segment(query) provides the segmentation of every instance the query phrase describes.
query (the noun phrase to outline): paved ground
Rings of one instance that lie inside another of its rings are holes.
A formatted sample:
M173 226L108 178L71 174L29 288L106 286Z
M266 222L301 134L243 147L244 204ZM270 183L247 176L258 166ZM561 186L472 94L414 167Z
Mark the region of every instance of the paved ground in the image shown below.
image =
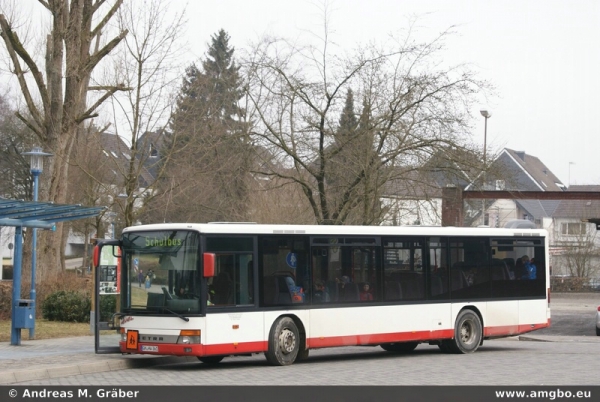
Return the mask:
M182 358L168 357L136 356L123 356L119 354L95 354L94 349L94 336L84 336L83 337L63 338L40 340L23 340L19 346L10 345L10 342L0 342L0 384L11 384L30 380L54 378L80 374L135 368L183 361Z
M117 354L94 354L94 336L41 340L23 340L19 346L10 345L10 342L0 342L0 384L13 384L29 381L64 377L81 374L96 373L133 368L138 368L189 361L198 361L194 358L136 356L124 356ZM559 334L552 333L552 328L510 339L525 341L570 342L600 343L600 339L587 326L594 326L586 321L586 328L580 329L569 324L564 327L560 325L561 317L593 317L597 307L600 303L600 293L578 295L562 294L552 295L553 319ZM570 333L563 334L567 327L572 329Z

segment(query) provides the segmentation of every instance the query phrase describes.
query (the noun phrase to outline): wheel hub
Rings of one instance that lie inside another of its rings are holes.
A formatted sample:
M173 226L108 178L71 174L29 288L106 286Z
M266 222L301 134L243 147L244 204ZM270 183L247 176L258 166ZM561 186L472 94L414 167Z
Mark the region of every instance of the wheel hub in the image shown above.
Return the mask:
M294 333L288 329L283 329L279 336L279 341L280 349L286 354L291 353L295 348L296 339Z
M461 330L461 340L465 343L470 343L472 340L472 329L470 323L466 322L462 325Z

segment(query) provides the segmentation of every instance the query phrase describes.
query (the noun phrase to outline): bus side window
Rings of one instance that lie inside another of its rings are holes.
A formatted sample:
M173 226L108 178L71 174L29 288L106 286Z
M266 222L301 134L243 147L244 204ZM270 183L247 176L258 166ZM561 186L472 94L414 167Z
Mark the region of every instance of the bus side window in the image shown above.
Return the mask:
M226 304L230 303L230 296L232 295L232 291L233 283L230 278L229 273L222 271L216 276L214 283L214 288L215 294L213 304Z

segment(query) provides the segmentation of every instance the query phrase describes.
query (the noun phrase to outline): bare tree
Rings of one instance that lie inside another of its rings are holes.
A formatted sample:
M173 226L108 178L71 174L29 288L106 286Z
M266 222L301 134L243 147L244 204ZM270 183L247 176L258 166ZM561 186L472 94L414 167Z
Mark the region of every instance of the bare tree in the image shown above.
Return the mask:
M173 155L164 145L163 132L172 111L173 99L182 66L180 60L184 49L182 39L185 26L185 10L173 15L169 14L170 2L158 0L128 3L121 7L118 14L119 30L130 32L125 41L125 46L117 50L114 66L115 75L131 90L125 93L115 94L114 101L118 115L123 116L123 122L115 122L118 134L127 139L130 144L130 159L128 164L122 165L118 172L121 177L121 186L115 189L120 192L112 195L115 200L120 193L125 197L124 202L115 202L114 207L122 209L121 214L124 218L124 226L131 226L136 220L136 214L141 213L138 207L147 202L156 195L155 184L161 181L164 175L164 166ZM140 179L144 176L144 170L152 170L153 178L150 183Z
M599 272L600 252L597 242L595 228L590 229L590 225L583 223L574 223L572 227L581 228L579 231L569 235L568 240L564 240L555 244L564 251L559 255L553 256L557 260L557 264L562 264L567 274L574 277L585 278L594 277Z
M111 142L111 148L107 148L107 138L116 136L104 132L93 125L89 125L75 141L71 163L69 179L69 203L88 205L113 205L115 201L115 195L123 180L116 172L121 171L126 157L116 158L112 154L116 149L118 153L121 142ZM97 217L74 221L68 226L73 235L83 238L83 257L84 267L88 262L88 246L93 237L104 238L106 217L113 213L112 209L105 209ZM122 152L126 154L128 150L123 143Z
M123 85L105 85L89 88L89 82L93 71L98 65L127 35L127 31L120 31L112 40L102 41L102 34L124 0L55 0L51 1L39 0L38 4L48 11L50 21L43 61L36 58L40 51L34 47L28 50L18 34L19 22L9 19L4 12L0 15L1 35L29 114L16 114L37 137L45 150L53 153L54 157L48 161L48 174L43 175L41 188L45 195L45 199L58 203L64 203L67 198L68 168L74 141L83 122L96 116L98 107L118 90L122 89ZM40 275L48 268L64 266L64 243L66 239L62 224L58 224L56 233L41 232L39 244ZM87 106L88 92L92 89L99 92L92 104Z
M31 177L29 162L26 157L21 154L24 150L30 150L35 145L35 140L29 129L20 121L15 117L15 110L11 108L9 104L4 97L0 97L0 196L17 199L32 199L32 194Z
M443 46L443 40L450 32L444 32L430 43L415 43L409 38L381 48L371 45L344 58L330 55L330 44L326 27L320 50L311 47L301 48L286 41L266 38L254 47L244 65L248 81L248 95L251 104L250 117L255 123L252 135L256 144L268 150L285 169L258 169L256 173L293 183L300 188L318 224L341 224L346 223L379 224L386 211L379 203L386 184L394 180L412 180L411 173L423 167L432 156L447 148L467 148L470 117L468 111L474 97L485 85L465 66L445 67L436 58ZM362 99L361 124L340 141L338 121L347 92L351 88L356 99Z

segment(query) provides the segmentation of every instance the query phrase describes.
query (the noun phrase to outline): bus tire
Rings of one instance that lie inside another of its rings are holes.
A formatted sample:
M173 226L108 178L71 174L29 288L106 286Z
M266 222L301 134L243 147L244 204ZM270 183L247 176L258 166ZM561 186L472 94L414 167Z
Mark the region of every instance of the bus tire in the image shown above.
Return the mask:
M402 342L400 343L389 343L379 345L385 350L391 352L395 352L404 353L411 352L418 346L418 342Z
M451 353L452 351L451 347L448 345L450 344L454 341L451 340L443 340L437 345L441 352L446 353Z
M468 309L461 311L456 320L454 339L452 340L443 341L451 352L458 354L465 354L475 352L481 343L483 335L482 325L481 321L476 313Z
M272 365L283 366L293 364L297 357L299 352L300 346L299 342L300 338L298 328L292 319L288 317L280 317L273 325L269 333L268 350L265 354L268 362Z
M305 348L301 348L298 353L297 358L296 356L296 361L300 361L305 360L308 358L309 354L309 349Z
M212 365L220 363L223 360L224 356L205 356L201 357L198 357L198 358L202 363L206 364L210 364Z

